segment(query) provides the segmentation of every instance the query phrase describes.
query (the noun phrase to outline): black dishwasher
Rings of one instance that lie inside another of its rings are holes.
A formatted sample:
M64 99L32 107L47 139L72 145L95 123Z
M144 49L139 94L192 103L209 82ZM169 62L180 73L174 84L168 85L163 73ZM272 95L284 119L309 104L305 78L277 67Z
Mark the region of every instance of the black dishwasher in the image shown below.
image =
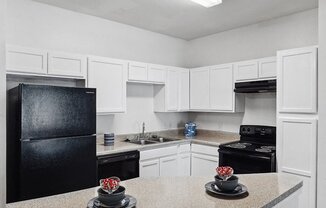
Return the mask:
M139 151L131 151L129 152L128 152L113 154L102 156L98 156L98 161L97 159L98 167L98 180L105 178L111 177L112 176L116 176L120 178L122 180L126 180L134 178L139 177Z

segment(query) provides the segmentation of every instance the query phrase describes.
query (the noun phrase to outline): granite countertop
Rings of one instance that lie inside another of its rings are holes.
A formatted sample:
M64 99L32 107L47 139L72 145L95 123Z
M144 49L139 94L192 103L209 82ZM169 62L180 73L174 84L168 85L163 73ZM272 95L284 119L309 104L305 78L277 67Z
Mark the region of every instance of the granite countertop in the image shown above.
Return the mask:
M208 182L213 180L213 177L163 177L148 179L138 178L125 181L120 184L126 187L126 194L134 196L137 200L137 208L164 208L168 207L175 208L187 208L191 207L196 208L200 207L211 208L221 207L236 208L267 208L272 207L277 204L302 187L302 181L297 177L284 174L270 173L265 174L259 174L239 175L239 182L247 186L249 194L248 197L236 199L216 198L205 193L204 185ZM89 200L96 196L97 187L59 195L58 195L20 202L5 205L8 208L41 208L45 207L50 208L77 208L86 207Z
M221 131L201 130L200 128L196 136L190 139L185 137L182 130L175 129L177 130L169 130L157 132L152 132L152 134L156 134L160 137L164 137L176 139L176 141L164 143L151 144L147 145L140 145L127 142L124 142L125 138L131 135L120 135L116 137L115 141L114 146L104 146L103 138L99 138L97 144L97 156L112 154L122 152L137 150L144 150L174 145L176 144L189 143L203 144L213 146L218 146L221 144L240 140L239 139L239 135L237 133L233 133Z

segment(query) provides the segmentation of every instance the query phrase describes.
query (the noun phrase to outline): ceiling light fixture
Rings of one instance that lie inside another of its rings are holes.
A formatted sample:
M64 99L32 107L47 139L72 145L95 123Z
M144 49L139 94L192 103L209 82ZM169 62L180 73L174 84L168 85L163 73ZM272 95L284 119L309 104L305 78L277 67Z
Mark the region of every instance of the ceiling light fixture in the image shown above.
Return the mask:
M222 3L222 0L190 0L192 1L203 6L207 8L215 6Z

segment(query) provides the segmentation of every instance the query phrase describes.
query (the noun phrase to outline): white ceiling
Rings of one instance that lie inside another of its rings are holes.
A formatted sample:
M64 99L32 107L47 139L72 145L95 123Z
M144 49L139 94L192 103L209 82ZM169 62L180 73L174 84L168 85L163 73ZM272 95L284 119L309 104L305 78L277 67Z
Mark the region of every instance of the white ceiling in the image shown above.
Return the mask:
M188 40L232 29L243 26L302 11L318 7L318 0L224 0L222 4L214 7L208 8L203 7L189 0L34 0L41 2L79 12L96 16L152 31Z

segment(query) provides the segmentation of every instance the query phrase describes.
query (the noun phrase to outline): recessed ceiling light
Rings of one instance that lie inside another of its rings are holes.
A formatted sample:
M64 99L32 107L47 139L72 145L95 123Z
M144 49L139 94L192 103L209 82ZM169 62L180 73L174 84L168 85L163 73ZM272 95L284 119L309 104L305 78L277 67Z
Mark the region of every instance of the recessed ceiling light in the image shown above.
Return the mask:
M222 3L222 0L190 0L192 1L203 6L207 8L215 6Z

